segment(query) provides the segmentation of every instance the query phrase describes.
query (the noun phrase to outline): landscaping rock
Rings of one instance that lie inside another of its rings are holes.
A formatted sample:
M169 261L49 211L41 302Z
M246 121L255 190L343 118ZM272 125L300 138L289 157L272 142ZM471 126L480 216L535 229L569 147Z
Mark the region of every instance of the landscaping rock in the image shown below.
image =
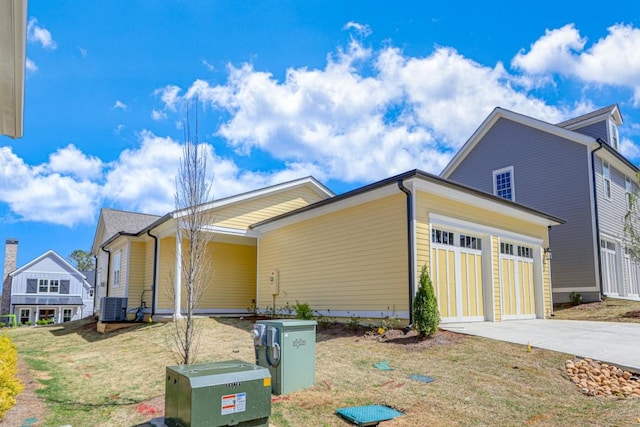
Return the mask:
M582 360L567 360L565 364L565 368L569 377L580 389L583 394L591 396L597 396L621 398L640 398L640 383L632 373L604 363L587 358Z

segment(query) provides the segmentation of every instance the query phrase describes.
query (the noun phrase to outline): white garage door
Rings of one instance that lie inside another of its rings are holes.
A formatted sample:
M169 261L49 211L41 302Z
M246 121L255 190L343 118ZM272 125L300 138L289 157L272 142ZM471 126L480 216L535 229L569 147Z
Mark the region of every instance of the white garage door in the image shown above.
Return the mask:
M500 271L502 302L502 320L536 318L534 282L534 273L533 250L531 247L507 242L500 242Z
M482 263L482 238L468 234L433 228L432 233L431 252L432 280L438 302L442 322L467 321L484 321L484 305Z
M619 281L617 265L618 265L617 259L616 244L610 240L601 239L601 256L603 280L603 293L608 296L619 296L618 285Z

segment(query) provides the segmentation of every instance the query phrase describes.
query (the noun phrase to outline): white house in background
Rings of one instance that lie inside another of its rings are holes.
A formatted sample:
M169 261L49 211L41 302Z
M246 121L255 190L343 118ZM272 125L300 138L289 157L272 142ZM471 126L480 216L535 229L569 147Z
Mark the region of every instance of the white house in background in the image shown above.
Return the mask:
M87 277L52 250L50 250L10 274L12 286L11 297L11 313L16 315L18 323L35 322L42 319L53 319L55 323L60 323L83 318L93 314L94 287L87 281Z

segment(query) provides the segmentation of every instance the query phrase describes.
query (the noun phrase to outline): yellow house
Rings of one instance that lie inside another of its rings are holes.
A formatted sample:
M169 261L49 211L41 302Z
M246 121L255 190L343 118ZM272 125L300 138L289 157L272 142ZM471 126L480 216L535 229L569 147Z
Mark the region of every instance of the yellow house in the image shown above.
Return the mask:
M210 280L196 312L204 314L242 315L256 306L262 309L305 303L321 314L338 317L376 318L394 316L411 322L411 304L422 266L426 265L432 278L443 322L517 319L549 316L551 309L548 236L549 227L561 224L562 220L530 208L415 170L336 196L313 178L306 178L215 201L202 207L212 213L212 224L207 229L213 236ZM103 209L94 239L93 252L98 260L99 297L127 298L126 309L130 312L141 306L148 313L171 316L182 311L184 305L179 260L184 242L176 238L178 213L174 212L158 217Z
M255 224L251 228L258 233L258 253L257 301L259 306L281 307L287 303L304 302L320 313L331 316L367 318L393 316L412 321L410 309L422 266L426 265L432 279L443 322L545 318L551 313L550 252L548 245L548 229L564 221L535 210L420 171L414 170Z

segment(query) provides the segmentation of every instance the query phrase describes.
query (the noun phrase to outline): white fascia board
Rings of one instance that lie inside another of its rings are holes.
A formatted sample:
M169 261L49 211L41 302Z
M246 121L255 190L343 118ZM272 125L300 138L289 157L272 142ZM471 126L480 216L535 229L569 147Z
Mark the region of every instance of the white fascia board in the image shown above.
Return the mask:
M493 111L483 122L467 141L454 156L447 166L443 170L439 175L447 179L451 174L484 136L501 117L529 127L543 131L586 146L591 146L597 143L595 139L591 137L524 115L497 107Z
M261 226L257 226L252 230L256 231L258 236L266 232L313 218L335 212L375 200L395 194L404 194L398 189L396 181L388 185L363 193L321 206L307 210L298 214L293 214L279 220L275 220Z
M0 55L3 59L0 63L0 133L13 138L20 138L23 134L24 89L26 54L26 34L27 0L5 0L0 2Z
M599 115L595 116L583 121L579 121L563 128L570 130L581 128L605 120L610 120L613 116L613 120L616 125L622 125L622 117L619 110L617 106L615 108L609 111L606 111Z
M448 199L464 203L490 211L513 217L539 225L548 226L560 225L561 224L548 218L530 212L518 207L518 205L511 206L507 203L496 201L468 192L441 185L432 182L416 179L414 189L447 198Z

